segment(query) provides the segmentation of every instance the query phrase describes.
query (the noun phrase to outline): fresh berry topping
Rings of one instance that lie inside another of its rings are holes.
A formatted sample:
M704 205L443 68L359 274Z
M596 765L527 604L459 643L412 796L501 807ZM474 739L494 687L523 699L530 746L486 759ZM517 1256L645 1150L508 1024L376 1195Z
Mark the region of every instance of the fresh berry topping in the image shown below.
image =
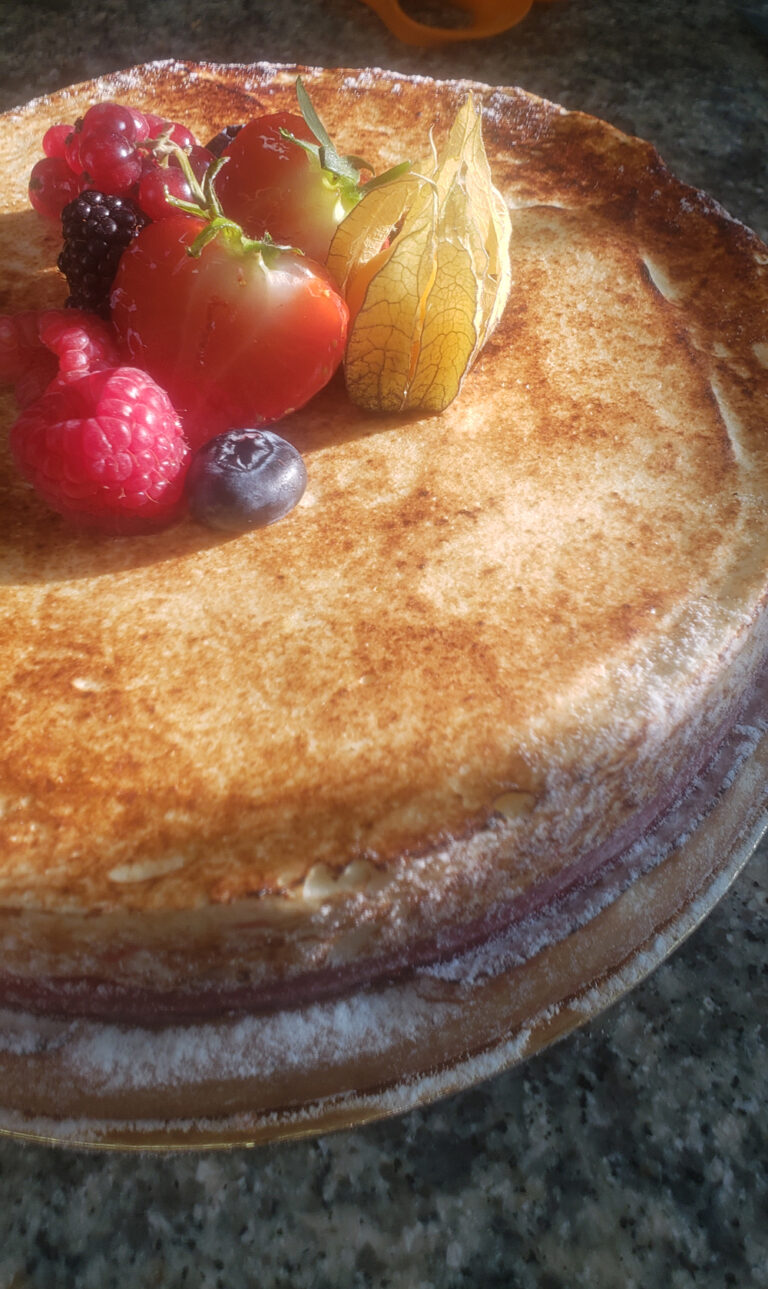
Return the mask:
M148 218L154 221L179 214L179 210L169 199L182 200L190 203L195 199L192 190L182 170L173 165L161 166L152 164L146 167L139 183L138 194L138 203Z
M216 158L220 156L237 135L243 128L243 124L231 124L225 127L205 145L208 151Z
M117 365L119 360L111 328L93 315L69 309L61 310L31 311L9 316L0 316L0 383L12 385L19 405L23 407L38 398L53 381L68 382L91 372Z
M37 212L47 218L58 220L64 207L73 199L80 190L82 185L80 179L71 169L67 161L61 157L53 156L45 156L35 163L31 171L28 191L30 203Z
M207 221L183 214L146 225L122 255L110 299L112 320L127 362L145 369L166 389L180 414L190 443L194 448L228 428L269 424L304 404L328 382L343 358L348 318L347 304L324 269L307 258L268 242L250 242L232 222L216 216Z
M62 213L62 230L64 245L58 259L58 267L67 279L70 293L67 302L68 306L95 312L105 318L109 317L109 294L121 255L137 232L146 224L147 218L131 199L87 189L66 206Z
M141 173L141 158L132 140L119 131L108 132L104 131L82 137L80 145L80 159L84 175L90 186L110 194L124 194L129 192L138 181Z
M242 226L248 236L259 238L268 234L278 241L297 246L313 259L324 262L332 235L344 212L338 209L338 194L333 186L325 183L322 169L292 138L313 142L312 133L301 116L286 111L255 118L248 122L224 151L227 162L217 180L217 193L225 214Z
M99 370L119 365L118 353L112 328L89 313L67 309L43 311L38 316L38 332L41 344L57 356L59 366L57 376L58 381L68 382Z
M72 129L72 131L65 141L65 157L70 168L78 176L82 176L82 165L80 157L80 149L81 135L79 127L82 123L78 122ZM81 187L86 186L82 182Z
M157 138L170 128L170 122L165 118L156 114L150 113L143 113L148 126L150 138Z
M73 129L72 125L60 123L52 126L45 132L42 142L43 152L46 157L55 157L67 160L67 141Z
M199 146L193 134L184 126L151 114L146 114L131 106L108 101L94 104L75 124L62 144L57 135L55 141L56 157L65 158L70 168L80 179L79 188L88 187L111 195L134 196L148 159L165 158L171 149L180 148L190 154Z
M179 209L170 199L192 203L196 201L196 193L182 166L182 155L186 157L193 175L198 181L202 180L208 167L215 158L208 150L195 145L187 155L177 149L169 157L159 160L153 155L146 158L138 189L138 204L150 220L158 220L179 214Z
M153 142L166 141L189 152L194 146L199 146L193 133L184 125L150 113L144 115L149 128L149 137Z
M70 163L82 172L88 186L109 194L128 194L141 176L142 157L136 146L149 136L149 127L145 116L134 108L107 101L94 104L76 124L74 133L78 142L70 142Z
M409 167L407 161L374 178L371 165L359 156L342 156L335 147L299 78L296 87L301 115L284 111L253 118L238 133L222 154L228 159L216 186L223 212L241 225L248 236L259 238L268 234L276 240L296 247L312 258L324 263L336 228L370 186L378 186L403 174ZM363 172L372 176L363 184Z
M198 145L194 135L185 125L178 123L166 123L166 128L168 129L170 142L188 152Z
M21 473L51 508L74 524L111 534L129 534L153 531L179 519L184 507L183 493L189 453L176 413L165 392L142 371L121 366L92 373L65 385L56 383L22 413L10 432L11 451Z
M228 430L208 442L193 457L187 476L187 494L191 516L209 527L232 532L240 532L269 525L284 517L298 502L305 491L307 476L303 459L295 447L269 429Z
M40 314L31 311L14 315L0 316L0 385L8 385L13 387L16 400L20 407L24 407L42 394L58 373L58 358L40 342L38 326Z
M137 110L111 101L101 101L89 108L82 120L80 130L83 143L104 134L122 134L129 141L134 143L149 136L149 126L145 116Z

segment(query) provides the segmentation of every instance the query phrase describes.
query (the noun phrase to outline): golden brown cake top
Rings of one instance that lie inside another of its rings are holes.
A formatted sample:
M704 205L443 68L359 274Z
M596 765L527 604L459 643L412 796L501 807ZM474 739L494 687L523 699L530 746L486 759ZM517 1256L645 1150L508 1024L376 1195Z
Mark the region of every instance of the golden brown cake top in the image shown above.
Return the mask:
M651 147L581 114L568 113L518 90L472 86L485 111L486 150L512 214L512 296L503 320L457 399L442 416L375 417L351 407L340 379L280 429L306 456L310 485L296 512L271 528L225 541L190 523L149 538L111 539L76 536L25 488L3 454L0 467L2 615L0 626L0 902L46 908L186 908L298 888L318 864L338 873L358 861L383 873L452 838L471 835L499 811L534 811L540 797L642 749L664 751L667 733L691 720L718 670L731 662L765 606L768 587L768 253L755 237L700 194L672 179ZM259 111L293 107L296 69L165 64L139 69L54 95L0 118L0 151L4 159L0 311L63 303L65 288L54 268L57 238L26 205L26 181L47 124L74 117L98 98L111 97L183 120L203 137ZM427 153L428 131L444 132L469 87L383 73L303 70L304 80L339 147L390 162ZM558 855L547 854L529 881L557 870ZM1 415L10 425L14 401L5 396Z

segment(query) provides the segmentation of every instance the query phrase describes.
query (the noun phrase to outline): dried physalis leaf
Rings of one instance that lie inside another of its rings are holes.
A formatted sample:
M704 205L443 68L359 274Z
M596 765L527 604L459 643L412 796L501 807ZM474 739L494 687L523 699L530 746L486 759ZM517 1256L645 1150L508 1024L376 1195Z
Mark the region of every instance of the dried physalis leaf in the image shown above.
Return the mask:
M365 408L386 411L417 409L440 412L451 402L502 313L510 288L509 238L511 221L504 200L494 187L482 139L480 114L470 96L461 108L443 148L427 174L410 174L369 191L339 226L326 264L346 295L351 318L345 365L347 387L352 401Z

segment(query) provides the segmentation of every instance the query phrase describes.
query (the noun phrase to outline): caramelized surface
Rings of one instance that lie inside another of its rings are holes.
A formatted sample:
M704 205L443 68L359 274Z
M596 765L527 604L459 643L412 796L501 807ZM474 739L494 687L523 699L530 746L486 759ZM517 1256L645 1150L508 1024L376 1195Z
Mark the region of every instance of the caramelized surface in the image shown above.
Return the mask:
M599 841L680 771L664 757L680 758L722 673L733 666L765 603L768 580L768 399L765 247L699 195L673 181L649 146L523 94L480 88L491 166L512 210L513 295L505 317L456 402L440 418L375 418L351 407L339 380L280 430L306 454L310 487L296 512L272 529L224 541L189 523L152 538L109 540L74 535L19 482L3 454L0 470L2 615L0 626L0 900L5 906L55 910L186 910L297 890L319 864L336 874L358 859L407 883L426 854L492 825L505 801L520 799L533 842L504 852L515 891L556 873L564 855ZM6 160L0 311L63 302L54 237L25 205L24 184L47 123L76 117L94 98L109 96L170 114L208 136L268 104L292 105L294 72L162 65L62 94L0 119L0 148ZM429 128L444 130L467 87L406 80L390 74L305 73L315 103L342 149L390 161L425 155ZM534 847L538 806L547 810L549 846ZM554 817L570 812L559 854ZM589 782L602 766L607 783Z

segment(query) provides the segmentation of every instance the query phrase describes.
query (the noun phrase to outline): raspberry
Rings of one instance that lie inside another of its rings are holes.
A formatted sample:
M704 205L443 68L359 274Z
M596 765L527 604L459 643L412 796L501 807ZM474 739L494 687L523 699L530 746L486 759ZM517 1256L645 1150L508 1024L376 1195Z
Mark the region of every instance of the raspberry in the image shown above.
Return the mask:
M55 378L58 372L58 358L40 342L38 327L39 314L35 312L26 312L11 316L0 316L0 384L13 386L17 402L22 407L37 398Z
M109 293L121 255L136 234L147 222L146 216L130 199L93 190L85 190L66 206L62 213L63 248L58 258L58 267L67 279L70 293L66 303L70 306L92 311L105 318L109 316Z
M70 309L23 312L12 316L0 316L0 383L13 385L17 401L22 408L38 398L53 380L66 382L96 370L117 365L119 360L111 328L96 317Z
M165 392L144 372L130 367L114 367L92 373L66 383L56 382L21 414L10 433L11 452L21 473L49 506L75 525L114 535L155 531L179 519L184 508L184 482L190 454L174 409Z
M68 381L104 368L119 365L119 360L115 337L110 326L87 313L69 309L45 311L38 315L38 333L42 344L57 356L59 364L57 380Z

